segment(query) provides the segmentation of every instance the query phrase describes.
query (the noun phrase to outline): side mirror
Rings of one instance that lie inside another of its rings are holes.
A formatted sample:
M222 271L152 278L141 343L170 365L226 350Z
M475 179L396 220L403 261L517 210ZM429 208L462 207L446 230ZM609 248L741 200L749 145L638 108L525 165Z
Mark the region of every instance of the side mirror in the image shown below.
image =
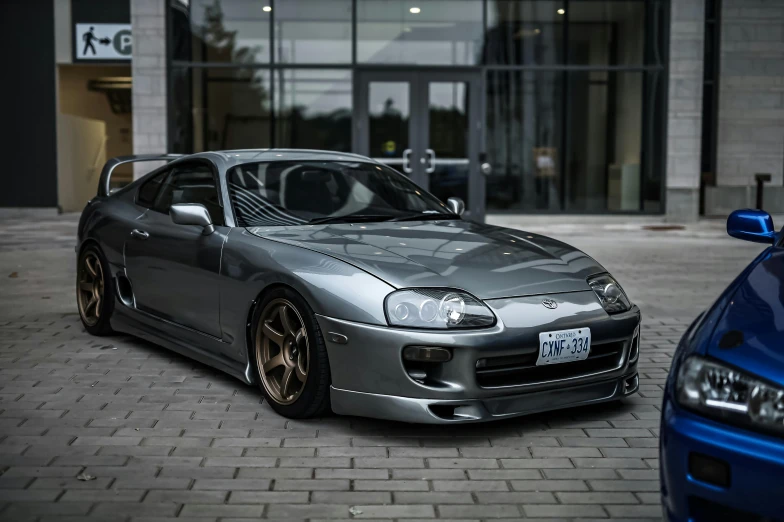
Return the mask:
M452 213L460 216L464 213L465 209L465 204L461 198L454 197L450 197L447 201L447 205Z
M170 216L173 222L180 225L196 225L204 227L203 235L208 235L214 232L214 228L208 210L201 204L194 204L182 203L180 204L175 204L170 207Z
M776 234L771 216L767 212L760 210L745 209L732 212L727 221L727 231L730 236L743 240L760 243L773 243L776 238Z

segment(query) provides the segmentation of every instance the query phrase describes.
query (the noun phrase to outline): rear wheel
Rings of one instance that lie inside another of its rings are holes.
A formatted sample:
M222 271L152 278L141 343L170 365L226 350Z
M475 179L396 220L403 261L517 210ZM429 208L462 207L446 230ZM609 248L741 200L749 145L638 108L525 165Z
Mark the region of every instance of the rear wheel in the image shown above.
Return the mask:
M86 330L93 335L104 335L112 333L110 325L110 319L114 309L114 292L110 282L110 278L107 270L108 264L100 250L95 245L90 245L83 250L78 260L76 288L77 303L81 320Z
M253 324L253 343L251 356L260 387L272 408L282 415L293 418L309 418L323 413L329 410L329 363L323 338L314 314L303 298L289 289L276 289L265 296L257 307Z

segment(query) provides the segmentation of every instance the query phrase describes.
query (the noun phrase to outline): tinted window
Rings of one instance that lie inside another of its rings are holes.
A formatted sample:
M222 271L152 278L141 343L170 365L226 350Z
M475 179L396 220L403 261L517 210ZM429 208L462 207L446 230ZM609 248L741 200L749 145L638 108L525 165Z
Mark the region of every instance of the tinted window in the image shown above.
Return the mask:
M230 194L239 226L256 226L297 225L333 216L338 223L342 218L375 216L380 221L414 215L424 215L430 218L454 218L444 204L395 171L383 166L365 163L320 161L280 161L243 164L231 170L228 177Z
M159 189L169 171L164 171L152 177L143 183L139 189L136 200L137 204L148 208L152 206Z
M166 180L156 199L153 209L167 214L171 205L182 203L196 203L204 205L210 214L214 225L224 225L223 210L219 203L219 199L212 170L206 165L177 166Z

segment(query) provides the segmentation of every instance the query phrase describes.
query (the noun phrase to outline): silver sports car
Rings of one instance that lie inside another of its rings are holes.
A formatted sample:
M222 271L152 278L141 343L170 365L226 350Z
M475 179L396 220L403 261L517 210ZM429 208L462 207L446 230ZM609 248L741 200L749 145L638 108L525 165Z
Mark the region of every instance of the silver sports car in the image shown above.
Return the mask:
M544 236L462 220L463 202L453 197L445 204L397 172L368 158L344 153L275 149L208 152L185 156L138 156L112 159L102 171L98 193L82 213L78 231L77 303L84 327L95 336L120 331L144 338L224 371L249 384L257 384L273 409L289 418L305 418L328 412L424 423L476 422L622 398L637 391L640 312L609 273L587 254ZM164 165L121 189L112 189L111 173L118 164L159 159Z

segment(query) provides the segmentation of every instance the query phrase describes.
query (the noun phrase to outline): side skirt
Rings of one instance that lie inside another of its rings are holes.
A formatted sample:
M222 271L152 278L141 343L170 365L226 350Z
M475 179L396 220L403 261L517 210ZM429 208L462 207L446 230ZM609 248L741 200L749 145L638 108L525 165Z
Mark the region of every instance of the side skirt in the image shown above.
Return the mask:
M249 362L244 363L227 358L220 353L225 343L214 338L157 318L147 313L129 308L118 300L114 315L111 320L111 326L116 331L130 334L166 348L187 357L217 369L234 377L246 384L252 384L252 375Z

